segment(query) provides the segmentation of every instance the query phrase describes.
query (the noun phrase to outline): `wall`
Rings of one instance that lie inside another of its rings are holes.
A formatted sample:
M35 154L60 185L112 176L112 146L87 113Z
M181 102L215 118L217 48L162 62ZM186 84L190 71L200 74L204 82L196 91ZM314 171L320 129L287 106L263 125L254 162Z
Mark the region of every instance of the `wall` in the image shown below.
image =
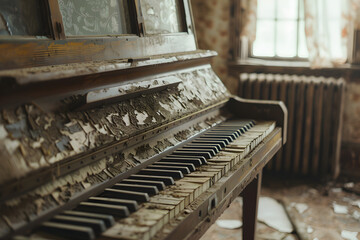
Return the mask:
M350 175L359 176L360 170L360 83L358 78L356 79L347 79L352 81L347 84L345 97L344 118L343 132L342 141L342 157L341 155L343 173Z
M230 23L230 10L231 0L192 0L192 8L199 48L202 49L215 50L219 55L213 59L213 68L217 74L224 83L231 93L236 94L238 84L236 79L229 76L228 72L227 61L229 59L230 35L229 29Z
M313 70L301 68L283 68L279 71L263 66L256 66L252 66L232 67L232 71L238 73L244 71L266 72L294 74L309 74L339 77L343 76L347 82L347 88L345 96L344 117L344 121L342 137L341 164L343 173L351 175L359 175L360 169L360 68L356 69L331 69ZM192 0L192 5L198 43L200 49L209 49L217 51L219 55L213 61L213 68L222 80L231 93L236 94L237 90L238 82L236 78L229 76L229 69L227 66L227 60L230 59L229 53L230 49L230 30L231 16L230 12L232 0Z

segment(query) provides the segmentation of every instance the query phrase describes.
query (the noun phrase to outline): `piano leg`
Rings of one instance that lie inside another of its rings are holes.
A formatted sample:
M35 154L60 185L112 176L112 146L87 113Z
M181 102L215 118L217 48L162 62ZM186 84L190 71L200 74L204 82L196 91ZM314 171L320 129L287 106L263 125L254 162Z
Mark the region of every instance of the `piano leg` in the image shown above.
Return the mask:
M243 239L246 240L254 240L255 238L256 226L257 219L258 201L261 189L262 172L260 172L246 187L243 191L242 193L243 197Z

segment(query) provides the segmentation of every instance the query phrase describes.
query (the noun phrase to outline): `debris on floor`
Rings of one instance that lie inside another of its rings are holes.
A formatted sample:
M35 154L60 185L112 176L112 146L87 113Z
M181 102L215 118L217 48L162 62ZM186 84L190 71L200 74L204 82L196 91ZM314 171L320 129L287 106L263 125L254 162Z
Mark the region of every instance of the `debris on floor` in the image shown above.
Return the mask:
M256 236L256 240L345 240L360 240L360 196L357 191L350 191L349 188L358 189L360 182L346 181L348 182L340 182L316 183L310 182L304 183L304 180L283 181L280 179L264 176L261 194L258 209L258 219ZM210 227L210 228L200 240L242 240L242 228L232 229L227 229L222 227L217 223ZM242 198L238 197L223 214L218 220L242 220ZM290 233L281 232L274 227L269 227L275 222L273 214L278 214L279 211L284 213L294 230Z
M342 237L347 240L358 240L357 236L358 234L358 232L354 232L343 230L341 233L341 237Z
M301 214L305 212L308 208L308 205L303 203L297 203L293 202L289 205L292 207L296 207L294 208Z
M294 230L292 225L287 215L283 206L278 202L274 199L269 197L260 197L259 201L258 210L258 221L260 221L273 228L279 231L280 232L286 233L290 233Z
M340 214L347 214L348 212L348 208L345 206L337 204L334 202L333 205L334 212Z
M237 229L242 227L242 221L238 220L234 220L220 219L222 220L217 220L216 222L217 226L218 226L225 229Z

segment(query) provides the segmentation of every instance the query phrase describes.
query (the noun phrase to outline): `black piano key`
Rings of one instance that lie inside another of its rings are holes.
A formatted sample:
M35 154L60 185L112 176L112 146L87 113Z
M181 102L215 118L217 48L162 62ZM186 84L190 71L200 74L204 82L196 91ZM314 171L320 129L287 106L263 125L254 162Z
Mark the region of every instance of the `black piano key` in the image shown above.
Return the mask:
M138 210L139 207L137 202L134 200L120 199L116 198L104 197L90 197L88 200L88 202L101 203L107 204L114 205L126 206L130 212L134 212L134 211Z
M95 234L92 228L88 227L78 226L67 224L52 222L45 222L40 226L39 230L50 234L56 236L68 239L90 240L96 239L95 238Z
M173 154L170 155L176 155L193 156L202 156L206 159L210 159L212 156L213 155L209 152L197 150L189 149L183 149L181 150L177 150L171 153Z
M101 196L113 198L117 198L130 200L134 200L138 202L145 202L149 201L149 196L147 193L132 191L123 190L108 188L106 188L102 194L101 195Z
M222 147L220 148L224 148L227 144L228 146L228 143L224 141L220 141L213 139L196 139L191 142L192 143L210 144L218 144Z
M129 179L142 180L160 181L164 183L166 186L175 184L175 182L173 178L168 176L164 176L152 175L154 176L149 175L135 174L130 176Z
M112 215L104 214L91 213L78 211L70 210L66 211L64 211L64 212L60 214L64 215L71 216L88 218L95 219L99 219L103 221L104 221L106 227L108 228L114 225L115 221Z
M90 219L78 217L61 215L56 215L58 216L54 216L50 221L51 222L55 222L67 224L72 225L83 226L92 228L95 234L98 235L105 231L106 229L105 224L102 220L96 219Z
M145 168L150 169L154 169L169 170L173 170L180 171L184 174L189 174L190 172L190 171L187 167L181 166L169 166L163 165L165 166L161 165L149 165Z
M128 183L133 184L146 185L155 186L157 187L159 191L161 191L165 189L165 184L161 181L144 180L134 179L124 179L120 182L123 183Z
M122 183L118 183L114 185L110 188L116 189L132 191L139 192L143 192L148 194L151 196L157 194L159 192L156 186L141 185L131 184Z
M194 149L207 150L211 150L216 154L220 151L217 147L217 146L202 145L194 144L190 145L190 144L185 146L182 148L187 149Z
M167 166L183 166L188 168L190 172L192 172L196 170L195 165L190 163L186 163L172 162L167 162L163 161L165 162L155 162L151 165Z
M108 204L99 203L87 202L81 202L76 208L76 210L88 212L104 214L109 214L118 217L125 217L129 216L129 211L127 207L123 206L114 205Z
M175 179L179 179L184 177L181 171L172 170L168 170L152 169L143 169L139 171L139 174L147 175L151 175L168 176L173 177Z
M198 167L204 164L204 159L206 162L205 157L203 160L197 157L197 158L187 156L173 155L174 156L170 155L168 156L163 158L158 162L174 162L187 163L191 163Z

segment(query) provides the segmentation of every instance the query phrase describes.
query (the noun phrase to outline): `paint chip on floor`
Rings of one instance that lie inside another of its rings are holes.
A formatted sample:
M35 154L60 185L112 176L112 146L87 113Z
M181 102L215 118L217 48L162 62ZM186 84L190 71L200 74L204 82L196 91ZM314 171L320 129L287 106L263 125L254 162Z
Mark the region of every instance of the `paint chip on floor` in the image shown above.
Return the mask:
M283 206L278 202L275 199L267 197L262 197L259 199L259 203L258 220L275 229L281 232L287 233L291 233L294 230L292 225L287 215Z
M341 233L341 237L347 240L358 240L357 236L358 234L358 232L353 232L345 230L344 229Z
M237 229L242 227L242 221L238 220L217 220L216 222L217 226L218 226L225 229Z

